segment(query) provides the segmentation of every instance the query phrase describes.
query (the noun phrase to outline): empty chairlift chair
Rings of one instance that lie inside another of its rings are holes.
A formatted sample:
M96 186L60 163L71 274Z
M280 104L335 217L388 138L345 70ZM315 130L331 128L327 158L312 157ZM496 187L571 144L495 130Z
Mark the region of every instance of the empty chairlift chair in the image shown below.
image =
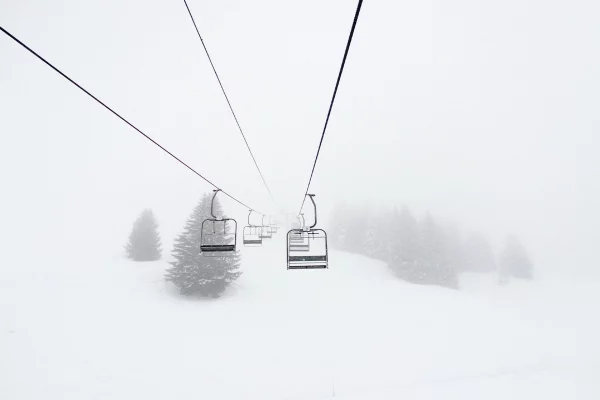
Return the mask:
M237 223L235 219L223 217L218 218L214 214L214 201L216 196L220 189L216 189L211 202L211 212L212 218L205 219L202 224L201 231L201 239L200 248L201 252L204 256L221 257L234 255L236 250L237 232Z
M291 223L290 228L292 230L303 230L305 226L304 215L301 213L295 217L296 219L296 221Z
M288 246L291 252L306 252L310 250L310 242L308 239L308 234L302 231L295 231L297 232L292 231L289 235L288 240Z
M272 238L272 233L269 228L268 226L261 226L260 229L260 235L259 235L261 239L268 239Z
M262 239L268 239L272 238L272 231L269 229L270 227L264 223L264 214L262 220L262 225L260 231L259 237Z
M304 223L302 229L293 229L288 232L287 237L287 269L324 269L328 268L328 259L327 236L326 232L321 229L315 229L317 222L317 218L316 205L313 199L314 195L308 194L314 207L315 220L313 225L308 228L304 227Z
M288 243L291 251L309 251L310 247L310 242L308 239L308 234L306 234L304 229L305 225L304 215L300 214L297 218L298 218L298 228L294 228L288 239Z
M256 226L251 224L250 220L250 216L253 210L250 210L248 217L248 226L245 226L243 230L243 242L244 246L249 247L258 247L262 246L262 239L260 235L262 231L262 226Z
M268 224L269 230L271 233L272 234L277 234L279 226L278 227L277 223L272 221L272 217L269 217L269 222Z

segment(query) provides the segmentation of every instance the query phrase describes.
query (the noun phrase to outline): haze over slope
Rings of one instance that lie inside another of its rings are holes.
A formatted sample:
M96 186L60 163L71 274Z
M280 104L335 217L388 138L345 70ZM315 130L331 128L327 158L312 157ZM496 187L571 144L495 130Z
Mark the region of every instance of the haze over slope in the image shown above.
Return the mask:
M332 251L330 271L285 271L282 236L262 248L244 249L243 275L221 299L214 301L181 297L162 280L166 262L136 263L125 261L120 254L96 257L80 262L59 259L36 263L25 269L4 265L0 287L0 376L0 397L14 399L77 399L98 396L109 399L154 399L204 397L216 399L311 399L328 398L371 399L415 398L498 399L562 398L595 399L600 393L597 377L600 352L597 342L600 326L591 318L600 292L597 285L560 285L564 298L557 304L552 283L531 283L477 293L482 283L466 282L464 292L404 283L390 275L384 264L365 257Z

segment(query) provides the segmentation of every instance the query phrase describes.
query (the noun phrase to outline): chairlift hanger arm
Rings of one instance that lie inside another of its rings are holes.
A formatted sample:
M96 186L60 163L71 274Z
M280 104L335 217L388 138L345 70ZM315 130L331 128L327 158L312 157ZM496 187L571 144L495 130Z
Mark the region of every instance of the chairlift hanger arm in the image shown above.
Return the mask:
M217 189L213 190L214 193L211 202L211 214L214 219L218 219L214 214L214 201L217 194L222 189Z
M315 227L317 224L317 209L316 204L314 200L314 194L307 194L309 197L314 207L314 222L312 226L311 225L310 229L316 228Z

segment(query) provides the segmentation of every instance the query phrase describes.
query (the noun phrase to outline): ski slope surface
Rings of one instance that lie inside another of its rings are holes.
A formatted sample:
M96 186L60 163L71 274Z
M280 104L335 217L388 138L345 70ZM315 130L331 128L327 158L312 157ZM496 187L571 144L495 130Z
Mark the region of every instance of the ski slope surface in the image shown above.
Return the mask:
M81 263L69 258L16 267L6 264L0 267L0 399L298 399L600 399L600 326L597 309L600 301L600 286L597 282L553 281L514 283L502 288L477 276L464 277L461 291L405 283L393 277L382 262L353 254L331 251L329 271L286 271L284 240L281 235L263 247L243 249L243 276L218 300L181 297L162 277L168 262L134 263L116 255Z

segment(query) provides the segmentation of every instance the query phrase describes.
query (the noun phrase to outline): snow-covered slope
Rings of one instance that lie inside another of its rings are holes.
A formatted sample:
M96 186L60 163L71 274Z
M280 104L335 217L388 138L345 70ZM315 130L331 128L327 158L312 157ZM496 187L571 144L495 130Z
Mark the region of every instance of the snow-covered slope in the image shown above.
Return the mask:
M162 278L167 262L133 263L118 257L99 258L84 265L67 260L31 265L26 269L3 265L0 270L0 398L5 399L279 399L564 399L600 399L600 351L597 309L600 299L600 285L593 283L537 283L480 291L481 285L469 284L461 291L403 283L390 275L384 264L366 257L332 251L331 269L324 271L286 271L282 235L262 248L244 249L243 275L220 300L206 300L181 297Z

